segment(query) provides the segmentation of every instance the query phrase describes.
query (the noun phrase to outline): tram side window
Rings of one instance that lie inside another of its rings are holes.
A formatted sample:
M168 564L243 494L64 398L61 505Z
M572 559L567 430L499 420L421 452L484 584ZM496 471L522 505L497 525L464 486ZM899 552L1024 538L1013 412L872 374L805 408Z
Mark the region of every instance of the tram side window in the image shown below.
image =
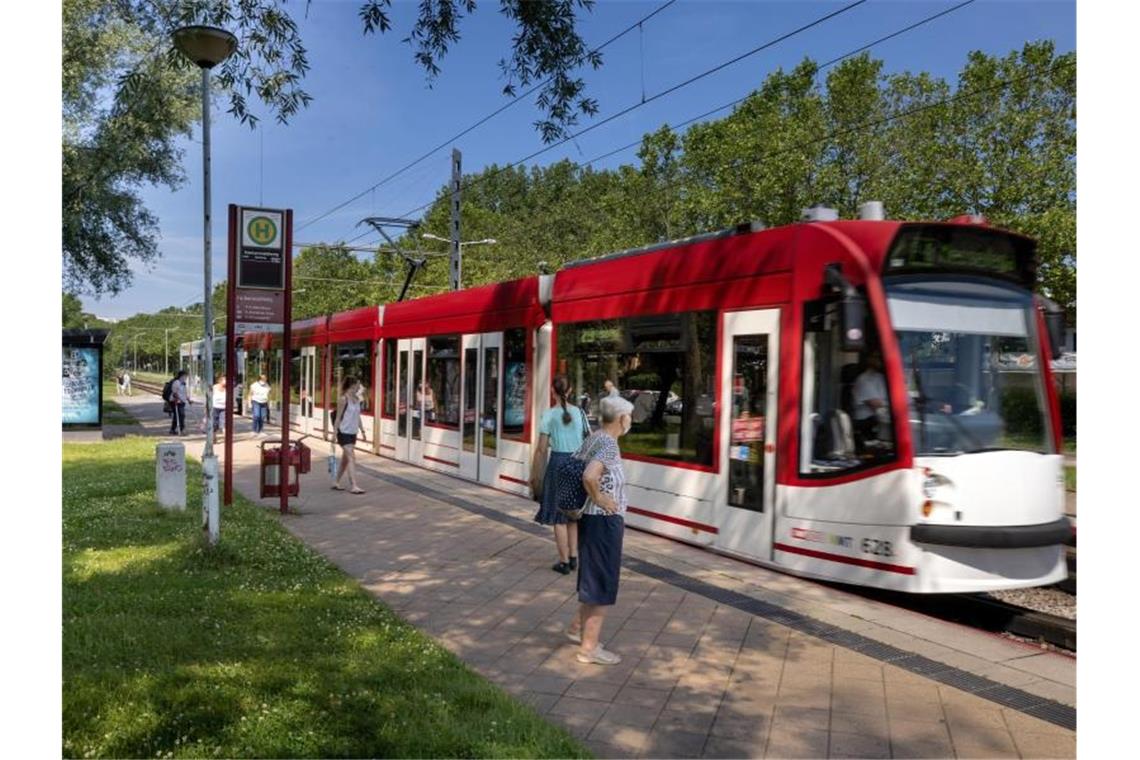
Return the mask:
M396 341L388 339L384 343L384 383L383 416L389 418L395 418L396 400L396 374L397 346Z
M427 339L427 376L424 403L425 416L428 424L454 429L458 429L460 396L459 391L460 364L459 359L459 336L441 336Z
M619 394L634 404L631 430L622 440L623 453L650 458L713 466L714 414L717 332L716 313L711 311L677 313L559 325L557 339L557 373L566 373L593 425L599 425L599 400L607 393L606 380Z
M363 385L360 396L362 413L370 413L372 397L372 353L368 342L353 343L339 344L334 347L332 388L330 388L330 402L335 405L338 401L342 382L346 376L353 376Z
M521 327L504 331L502 393L502 427L501 438L524 441L528 409L529 387L529 364L527 352L526 330Z
M805 306L802 380L803 385L800 447L800 473L805 474L828 474L862 468L893 460L897 454L885 375L883 371L880 337L872 324L868 324L865 349L861 352L842 351L841 344L839 304L836 300L810 302Z

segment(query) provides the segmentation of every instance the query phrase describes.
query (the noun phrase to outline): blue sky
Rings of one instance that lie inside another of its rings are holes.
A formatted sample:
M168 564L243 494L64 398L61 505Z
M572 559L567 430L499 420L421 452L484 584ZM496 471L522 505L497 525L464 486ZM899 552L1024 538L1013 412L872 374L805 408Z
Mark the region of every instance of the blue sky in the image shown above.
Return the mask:
M304 3L289 4L298 18L312 68L304 83L314 102L285 126L264 118L263 129L252 131L223 112L224 101L215 101L213 132L214 280L224 279L227 203L294 208L296 241L331 242L357 236L356 221L367 215L399 216L427 202L448 178L450 146L345 208L303 229L304 223L353 196L507 102L497 62L508 52L513 27L488 0L460 24L462 39L442 62L442 72L430 89L403 39L412 25L418 3L396 0L392 11L393 29L384 36L363 37L356 0L314 1L304 19ZM849 3L681 0L605 50L603 68L584 72L589 94L599 101L599 120L642 99L652 95ZM633 141L663 124L682 121L747 94L775 69L792 67L805 57L826 61L958 2L872 1L635 111L534 159L541 165L567 158L581 162ZM1031 40L1052 39L1061 53L1075 49L1075 5L1066 1L982 0L870 50L885 63L886 72L927 71L953 81L971 49L1001 56ZM100 301L84 297L86 309L104 317L118 318L202 299L202 196L200 132L195 130L194 141L185 141L186 183L177 191L151 187L143 197L160 222L162 259L154 266L138 266L132 287ZM468 173L489 164L512 162L544 146L532 123L540 116L532 102L520 102L456 143ZM579 29L589 45L597 45L662 4L663 0L599 1L583 18ZM633 149L594 166L605 167L636 160Z

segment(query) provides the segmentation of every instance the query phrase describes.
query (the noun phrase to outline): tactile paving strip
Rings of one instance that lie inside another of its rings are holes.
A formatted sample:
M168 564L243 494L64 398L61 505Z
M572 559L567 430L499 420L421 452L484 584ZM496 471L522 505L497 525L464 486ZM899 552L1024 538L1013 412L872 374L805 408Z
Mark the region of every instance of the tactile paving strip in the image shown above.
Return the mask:
M1070 730L1076 730L1076 709L927 658L815 619L809 616L728 589L724 589L645 560L625 555L621 564L629 570L742 611L893 665ZM359 468L384 481L537 536L547 537L550 533L547 527L509 515L461 497L358 463Z

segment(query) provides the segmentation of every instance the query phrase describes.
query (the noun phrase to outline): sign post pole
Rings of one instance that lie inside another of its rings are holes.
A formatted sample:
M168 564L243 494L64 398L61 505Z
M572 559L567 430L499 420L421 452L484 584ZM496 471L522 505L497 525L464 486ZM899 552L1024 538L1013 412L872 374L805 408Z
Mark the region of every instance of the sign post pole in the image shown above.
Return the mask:
M233 401L236 391L236 335L235 305L236 299L238 205L229 203L228 208L227 290L227 302L225 359L227 398L225 417L223 505L232 506L233 494L232 481L233 463L232 459L233 447Z
M284 314L283 351L282 412L281 416L282 434L282 447L280 461L280 514L288 513L288 493L290 460L289 427L291 372L291 290L292 283L291 264L292 238L292 210L285 210L284 248L282 258L284 269Z

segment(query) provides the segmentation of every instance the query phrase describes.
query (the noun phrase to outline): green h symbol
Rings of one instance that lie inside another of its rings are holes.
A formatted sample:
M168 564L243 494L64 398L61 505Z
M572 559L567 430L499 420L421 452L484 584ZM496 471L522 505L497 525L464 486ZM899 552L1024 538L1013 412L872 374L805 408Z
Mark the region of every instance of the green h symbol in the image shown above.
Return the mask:
M276 236L276 228L273 222L268 217L260 216L251 220L248 227L248 231L251 239L257 244L266 245L272 242Z

